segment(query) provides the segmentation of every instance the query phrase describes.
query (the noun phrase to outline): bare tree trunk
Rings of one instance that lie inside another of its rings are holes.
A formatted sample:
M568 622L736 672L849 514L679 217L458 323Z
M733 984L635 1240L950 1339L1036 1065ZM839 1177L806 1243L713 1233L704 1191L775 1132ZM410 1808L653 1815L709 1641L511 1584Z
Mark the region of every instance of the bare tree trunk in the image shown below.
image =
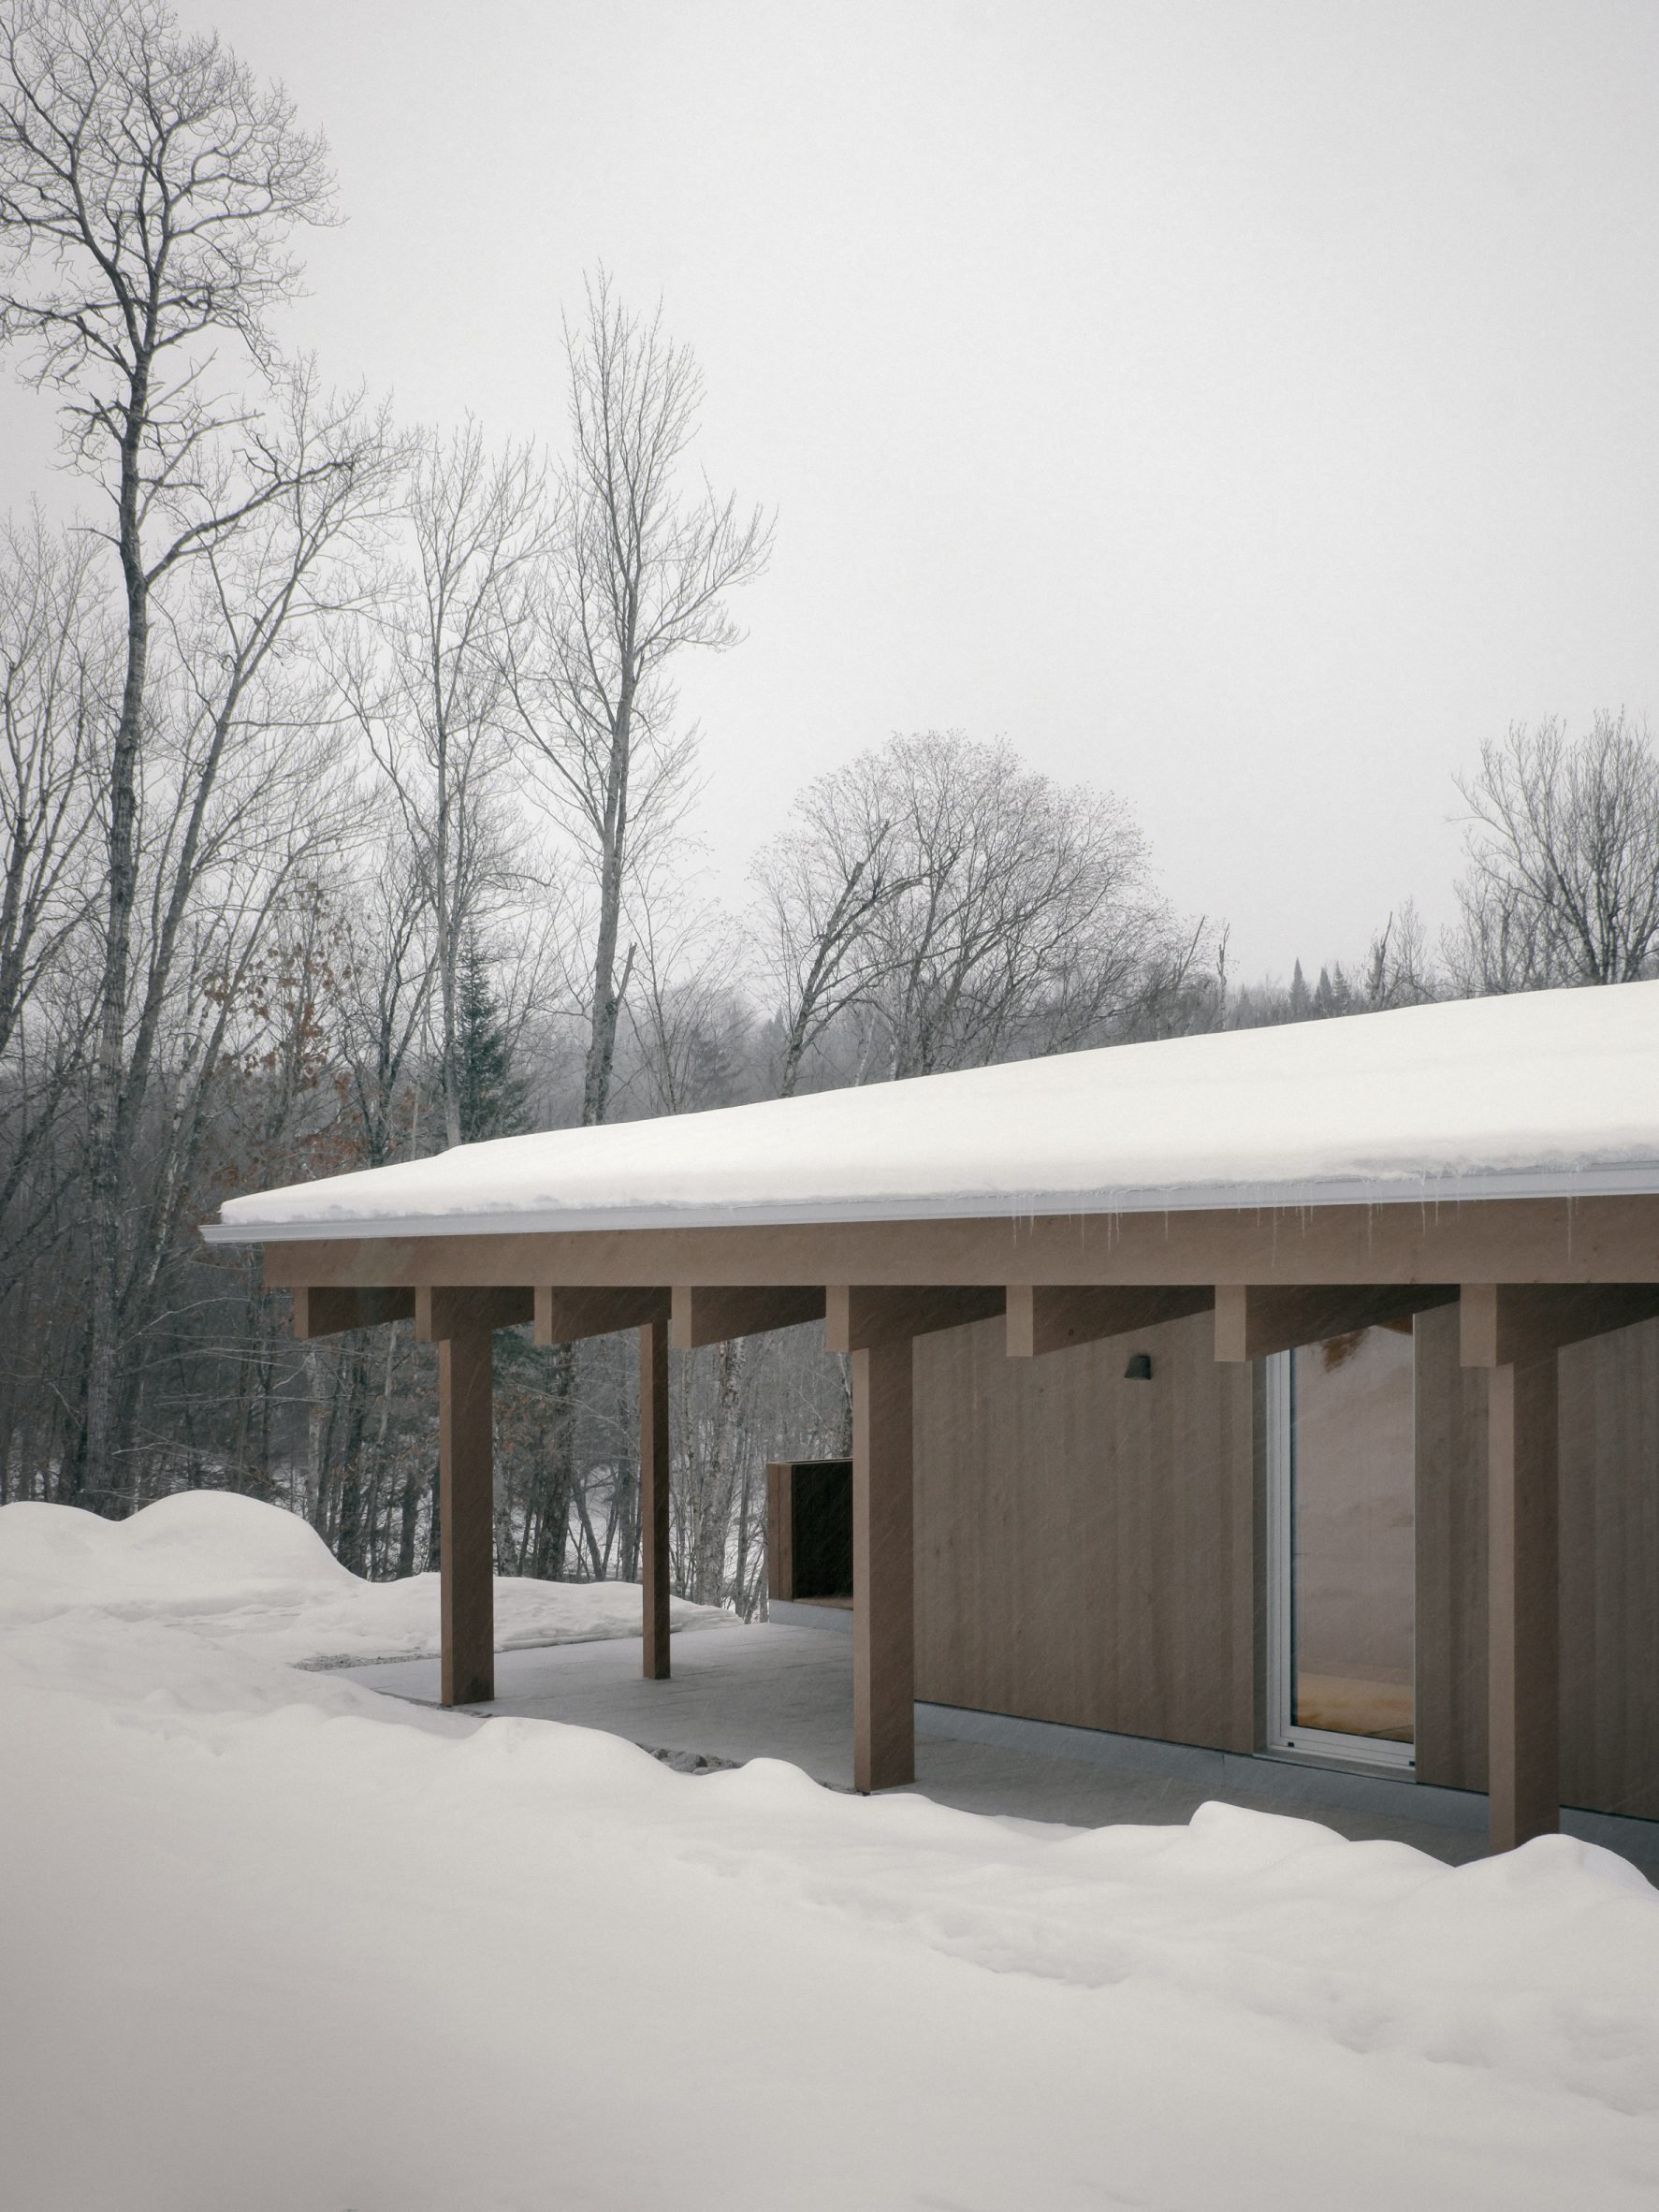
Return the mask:
M327 1422L317 1345L308 1340L304 1347L303 1363L307 1390L307 1448L306 1478L307 1517L318 1533L326 1535L327 1511L325 1474Z
M364 1572L365 1525L363 1486L368 1375L366 1345L359 1339L342 1364L346 1403L343 1447L339 1492L340 1506L336 1553L342 1564L356 1574Z
M750 1506L752 1476L752 1455L747 1451L743 1454L741 1484L737 1511L737 1535L733 1591L739 1617L747 1621L754 1608L748 1593Z
M741 1434L738 1414L746 1340L732 1337L719 1345L716 1362L717 1380L706 1491L694 1554L691 1594L698 1603L720 1604L724 1596L733 1493L735 1482L735 1459Z
M559 1346L554 1353L551 1409L537 1492L531 1502L536 1520L536 1533L531 1557L531 1572L539 1579L559 1579L563 1578L569 1517L575 1476L575 1423L577 1351L575 1345Z
M441 1480L439 1472L435 1467L429 1479L429 1540L427 1568L429 1573L441 1571L443 1555L443 1534L441 1502Z
M576 1509L581 1537L585 1539L591 1566L591 1579L597 1581L604 1579L603 1560L587 1503L585 1484L578 1477L573 1484L572 1495ZM581 1545L579 1541L577 1549L578 1567L581 1560Z
M118 1286L124 1272L120 1235L126 1113L123 1084L133 914L138 886L135 844L137 768L142 732L149 645L149 586L141 543L141 449L148 420L149 363L143 357L128 381L119 454L117 545L126 605L125 659L121 707L109 777L108 855L103 959L97 992L96 1044L90 1101L89 1230L91 1269L85 1442L80 1472L80 1488L106 1508L112 1493L112 1444L119 1351Z
M7 1358L0 1368L0 1507L10 1500L17 1405L16 1375L12 1358ZM7 1342L14 1347L22 1343L24 1300L21 1292L7 1302L8 1309L6 1324Z
M406 1579L415 1573L415 1557L420 1497L422 1486L418 1473L413 1465L407 1475L402 1490L397 1574L400 1579Z

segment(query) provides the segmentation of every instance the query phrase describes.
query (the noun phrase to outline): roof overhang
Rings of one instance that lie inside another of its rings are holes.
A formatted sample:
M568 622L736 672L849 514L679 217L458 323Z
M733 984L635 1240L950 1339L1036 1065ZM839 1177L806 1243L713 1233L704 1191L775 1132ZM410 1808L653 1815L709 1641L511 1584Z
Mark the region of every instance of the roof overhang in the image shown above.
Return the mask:
M404 1286L934 1284L1617 1283L1659 1281L1659 1195L1652 1192L1357 1204L1280 1205L1114 1213L632 1226L588 1230L477 1229L397 1236L381 1224L368 1236L351 1230L269 1239L263 1259L268 1285Z

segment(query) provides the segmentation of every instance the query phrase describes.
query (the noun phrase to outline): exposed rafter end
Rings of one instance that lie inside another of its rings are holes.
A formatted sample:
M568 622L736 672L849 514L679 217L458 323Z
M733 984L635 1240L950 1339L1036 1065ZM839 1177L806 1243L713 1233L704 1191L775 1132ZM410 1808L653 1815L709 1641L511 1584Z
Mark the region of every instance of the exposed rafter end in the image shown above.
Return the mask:
M1457 1285L1397 1284L1380 1285L1332 1285L1273 1287L1222 1285L1215 1290L1215 1357L1223 1362L1242 1362L1368 1328L1406 1320L1418 1313L1456 1302L1459 1293Z
M669 1340L674 1349L688 1350L735 1338L804 1324L824 1317L826 1293L818 1287L674 1287Z
M671 1294L667 1288L572 1288L540 1285L534 1290L534 1343L545 1346L580 1341L660 1322L668 1322Z
M1462 1291L1461 1358L1464 1367L1486 1368L1524 1364L1551 1355L1563 1346L1610 1332L1659 1316L1659 1285L1464 1285Z
M360 1288L300 1286L292 1290L292 1333L297 1339L307 1341L357 1328L367 1328L415 1317L416 1292L412 1288Z
M850 1353L999 1316L1005 1310L1005 1287L938 1287L833 1286L827 1290L825 1345L832 1352Z
M1006 1291L1007 1351L1013 1358L1032 1357L1147 1329L1213 1308L1215 1296L1214 1286L1142 1287L1127 1286L1072 1287L1011 1285Z
M531 1288L420 1286L415 1295L415 1336L419 1342L440 1342L531 1322L535 1303Z

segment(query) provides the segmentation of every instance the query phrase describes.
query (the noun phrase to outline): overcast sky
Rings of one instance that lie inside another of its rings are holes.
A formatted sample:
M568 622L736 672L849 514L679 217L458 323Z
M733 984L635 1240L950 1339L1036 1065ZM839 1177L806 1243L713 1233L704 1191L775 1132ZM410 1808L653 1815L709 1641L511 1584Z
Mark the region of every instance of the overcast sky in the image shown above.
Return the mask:
M709 387L701 453L712 478L778 511L776 562L741 605L748 641L683 684L706 734L706 795L699 819L718 888L738 894L745 857L808 777L901 728L1000 735L1052 775L1110 785L1132 802L1174 900L1231 923L1235 974L1358 953L1392 906L1414 893L1435 924L1449 913L1459 837L1451 774L1512 720L1620 705L1658 719L1659 9L1651 5L1212 7L758 0L180 0L185 22L216 25L329 136L347 223L305 243L312 293L289 326L337 377L392 390L405 416L451 422L470 408L493 433L562 434L558 318L597 260L696 348ZM11 497L34 489L50 457L28 406L7 402Z

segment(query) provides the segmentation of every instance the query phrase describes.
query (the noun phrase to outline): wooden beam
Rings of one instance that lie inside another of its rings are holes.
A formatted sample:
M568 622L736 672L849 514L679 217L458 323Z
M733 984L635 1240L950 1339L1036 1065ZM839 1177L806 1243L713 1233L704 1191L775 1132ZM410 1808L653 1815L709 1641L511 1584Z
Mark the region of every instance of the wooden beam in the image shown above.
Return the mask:
M359 1288L299 1285L292 1289L292 1333L297 1339L308 1341L352 1329L369 1327L413 1318L416 1295L413 1288Z
M539 1285L534 1289L534 1342L539 1346L555 1346L622 1332L669 1318L670 1296L668 1289L626 1287L577 1288Z
M911 1340L906 1335L852 1351L853 1443L854 1787L865 1793L910 1783L914 1779L914 1521L912 1452L913 1396Z
M487 1330L441 1338L439 1348L441 1568L441 1695L444 1707L489 1701L494 1695L493 1590L492 1338Z
M1489 1373L1489 1825L1492 1851L1507 1851L1559 1826L1559 1424L1557 1362L1554 1352L1528 1363L1494 1365Z
M1219 1285L1215 1293L1215 1357L1223 1362L1242 1362L1395 1320L1450 1302L1459 1297L1455 1284L1359 1285L1283 1287Z
M1481 1284L1463 1286L1461 1319L1461 1361L1466 1368L1520 1365L1552 1355L1562 1346L1616 1331L1659 1315L1659 1285L1597 1285Z
M265 1282L272 1288L309 1283L358 1287L417 1283L610 1285L673 1282L736 1286L824 1283L976 1285L1019 1281L1073 1285L1522 1283L1650 1283L1659 1250L1659 1196L1192 1209L1185 1213L1023 1215L895 1221L752 1224L633 1230L524 1231L485 1229L458 1235L278 1239L264 1245Z
M830 1351L843 1354L963 1325L1003 1313L1006 1290L1001 1285L950 1288L920 1286L837 1286L826 1291L826 1346Z
M416 1340L423 1343L438 1342L531 1321L534 1314L534 1295L529 1287L460 1287L422 1285L416 1288L415 1310Z
M815 1287L787 1286L753 1288L741 1286L705 1288L676 1285L673 1290L670 1340L675 1349L689 1350L735 1338L798 1325L823 1317L824 1290Z
M1024 1285L1010 1286L1006 1291L1007 1351L1011 1357L1032 1357L1101 1339L1134 1332L1214 1307L1214 1286L1147 1287L1121 1286L1062 1287Z
M667 1317L659 1317L639 1328L639 1499L643 1597L643 1673L646 1680L667 1680L670 1676L670 1448L668 1331Z

